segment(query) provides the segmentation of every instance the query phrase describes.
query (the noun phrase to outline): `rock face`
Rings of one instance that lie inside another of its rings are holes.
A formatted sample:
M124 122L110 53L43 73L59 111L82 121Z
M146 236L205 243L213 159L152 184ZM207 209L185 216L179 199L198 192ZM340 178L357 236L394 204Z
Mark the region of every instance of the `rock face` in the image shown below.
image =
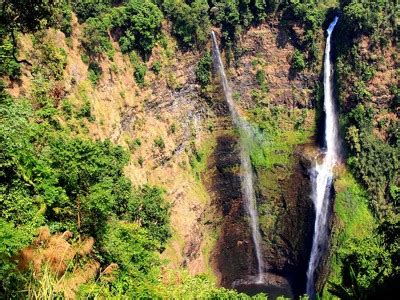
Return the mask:
M274 205L281 206L278 215L274 230L269 233L265 233L267 242L264 248L265 261L269 267L271 272L278 274L287 278L291 285L293 292L297 295L303 294L306 281L306 274L312 242L315 216L312 202L310 198L311 190L309 175L309 170L311 163L302 153L301 146L294 153L295 161L292 167L291 174L288 180L281 182L281 187L280 202L278 201ZM267 194L265 201L271 201Z
M273 287L278 288L289 284L291 293L299 295L304 292L308 262L311 247L314 218L312 203L309 198L311 190L308 173L309 160L297 153L297 161L287 182L282 183L282 193L281 202L273 205L283 205L273 232L262 232L264 241L263 248L264 259L269 273L265 275L266 282L278 275L286 279L285 284L273 281L267 290ZM212 178L213 204L217 206L223 218L219 225L220 233L216 247L214 251L213 264L218 272L221 285L230 288L242 280L257 272L257 268L253 244L240 190L240 178L233 170L238 168L239 161L238 154L235 150L236 139L230 136L223 136L218 139L218 145L209 163L209 170L213 174ZM259 194L258 201L269 201Z
M166 188L166 200L171 204L171 223L174 234L162 256L168 260L168 268L186 268L193 274L209 272L209 260L222 286L231 287L239 280L247 280L249 275L254 275L257 269L253 244L241 194L239 167L238 140L229 117L229 113L220 89L218 79L208 88L212 89L211 95L205 95L196 81L195 68L202 54L196 51L180 52L168 28L163 28L167 41L166 48L159 46L154 48L150 60L146 62L148 70L144 86L137 85L133 77L134 67L128 57L120 52L118 44L113 42L116 52L112 62L107 57L100 63L104 72L97 85L93 86L88 79L88 67L81 59L82 50L80 43L82 26L74 17L72 43L68 45L64 36L52 29L45 33L69 54L64 76L64 97L77 110L89 100L94 121L82 120L91 138L103 140L107 138L129 150L131 155L125 173L135 186L153 184ZM312 96L317 77L314 72L295 74L290 69L290 59L293 49L291 34L278 26L278 21L271 21L243 34L241 44L244 51L235 63L235 68L228 68L227 74L231 81L235 100L243 114L256 107L281 106L292 109L313 107ZM306 163L299 151L288 166L275 165L268 175L276 178L278 192L271 196L271 190L257 186L257 200L260 206L269 203L274 209L274 225L269 228L262 228L264 261L270 274L265 275L270 287L281 287L289 284L295 295L300 293L308 259L313 220ZM203 144L215 139L215 144L200 180L196 177L191 161ZM266 91L259 97L260 87L255 75L260 69L265 72ZM24 89L11 85L8 91L15 96L29 96ZM24 87L30 87L32 75L24 69L22 80ZM158 75L150 71L154 61L159 61L163 67ZM20 56L25 57L33 49L25 42ZM155 146L155 140L162 138L166 146L161 149ZM258 183L264 180L265 175L255 169Z
M212 260L222 286L239 289L248 293L261 291L273 294L277 292L291 296L297 296L305 293L306 274L311 247L315 219L313 205L310 198L311 190L309 171L312 160L305 155L309 147L298 145L282 154L289 157L288 162L283 164L277 163L268 168L255 169L257 194L263 242L262 250L266 267L265 286L251 284L251 278L257 273L257 264L247 216L244 207L241 192L239 172L240 164L237 148L237 139L230 135L220 134L217 142L217 146L208 163L208 176L213 184L207 184L212 200L222 218L221 222L217 223L220 232ZM313 92L318 82L318 72L309 71L302 74L295 74L290 67L290 58L294 48L291 35L274 22L250 30L242 38L242 55L231 68L227 69L235 100L243 114L252 108L266 106L282 106L290 110L298 110L314 108ZM259 97L254 95L261 90L255 74L260 70L265 71L265 81L269 91Z
M240 177L238 173L240 166L240 161L239 154L237 150L237 138L228 135L218 137L216 148L209 162L209 169L211 172L211 180L212 184L208 187L212 191L213 203L223 218L220 224L220 232L216 247L214 251L213 264L218 272L221 285L225 287L231 287L234 280L244 277L252 272L252 266L255 264L253 252L253 246L248 225L245 219L245 212L241 195L241 186Z

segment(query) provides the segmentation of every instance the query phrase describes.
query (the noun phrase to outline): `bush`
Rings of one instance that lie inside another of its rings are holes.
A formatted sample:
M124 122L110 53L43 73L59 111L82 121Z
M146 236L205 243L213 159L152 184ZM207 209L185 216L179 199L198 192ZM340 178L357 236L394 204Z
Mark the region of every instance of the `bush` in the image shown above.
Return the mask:
M113 56L114 49L111 43L108 32L108 25L102 20L98 18L89 18L86 22L84 26L82 41L82 45L87 53L90 57L99 57L101 54L106 53L110 56Z
M91 117L91 105L89 101L86 101L82 106L80 110L77 115L79 119L84 117L89 118Z
M70 37L72 33L72 12L70 4L68 0L62 0L62 17L60 21L60 25L59 26L61 31L64 32L64 33L66 37Z
M91 62L90 62L88 70L88 77L92 84L95 85L97 84L100 79L102 74L102 70L100 66L97 62L93 61Z
M127 4L124 6L114 10L112 16L113 28L120 30L122 34L119 39L121 50L125 53L129 52L135 49L139 50L145 56L150 53L156 42L160 33L163 16L158 7L149 0L129 0Z
M363 80L362 82L361 80L356 82L355 81L353 93L358 103L359 102L368 102L371 98L372 95L371 94L367 89L366 85Z
M183 46L187 48L191 48L195 46L204 44L208 39L209 34L210 22L208 15L208 11L209 7L207 1L203 0L198 0L192 1L188 4L184 2L175 0L166 0L163 4L163 8L168 16L172 20L173 26L173 32Z
M137 84L142 85L144 84L144 81L147 70L147 68L146 64L142 63L138 63L140 64L136 65L134 72L134 77Z
M13 56L13 46L10 35L9 37L2 27L0 27L0 58L1 56L0 63L0 75L6 75L14 79L16 79L21 75L20 64L16 62Z
M111 0L72 0L72 6L74 10L77 15L79 22L84 22L89 18L98 17L101 13L106 11L107 9L111 7Z
M62 109L66 114L69 118L70 117L72 116L73 108L71 102L67 100L64 100L62 103Z
M138 161L138 163L142 168L144 163L144 158L141 156L139 156Z
M265 92L269 91L265 81L265 71L261 69L258 69L256 73L256 80L261 89Z
M160 136L161 137L157 137L154 141L154 145L160 149L163 150L161 149L165 149L165 143L162 137Z
M156 245L154 240L148 238L148 232L135 223L129 223L117 221L110 221L107 225L105 234L102 242L108 262L117 263L122 272L125 272L132 276L137 277L139 272L147 273L157 264L158 260L154 252Z
M197 65L195 72L197 81L199 82L202 87L204 87L210 83L211 82L211 78L212 58L209 52L206 52L202 58L200 60Z
M53 40L44 37L40 35L34 37L34 46L37 51L38 64L35 66L36 72L39 72L47 79L63 80L64 71L67 63L67 53L64 48L59 47L55 44Z
M157 76L160 73L161 69L161 63L159 61L155 61L152 66L152 70Z
M294 70L299 71L301 71L305 69L306 65L304 57L304 55L297 49L296 48L293 54L291 62L291 66Z
M156 243L157 249L162 250L164 247L166 242L171 235L171 230L169 225L170 213L170 205L164 200L164 192L162 189L145 185L134 192L134 197L128 202L128 211L131 220L134 220L147 230L149 234Z

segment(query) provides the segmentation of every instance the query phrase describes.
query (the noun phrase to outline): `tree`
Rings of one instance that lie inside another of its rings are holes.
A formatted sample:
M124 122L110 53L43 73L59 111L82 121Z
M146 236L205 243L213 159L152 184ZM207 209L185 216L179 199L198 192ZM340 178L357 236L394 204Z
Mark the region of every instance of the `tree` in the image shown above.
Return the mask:
M145 56L150 53L156 42L161 29L161 23L163 19L162 13L155 4L154 4L149 0L142 1L138 0L130 0L126 5L116 9L113 12L112 18L113 22L113 28L122 32L119 41L122 52L129 52L136 49L140 51Z
M211 82L211 78L212 58L210 52L206 52L202 58L200 60L197 65L195 72L197 81L199 82L202 87L204 87L210 83Z
M197 0L193 1L189 4L178 0L166 0L163 4L163 8L167 15L173 21L173 32L181 43L186 48L191 48L196 45L198 46L203 45L208 38L209 34L210 22L208 15L208 11L209 7L207 1L203 0Z
M16 36L17 32L27 33L34 32L40 29L47 28L53 26L58 27L65 26L65 23L62 23L63 15L64 0L60 1L36 1L6 0L1 2L0 17L0 40L6 40L11 38L13 47L11 53L6 54L11 54L12 58L18 63L24 63L30 65L32 64L25 59L17 59L17 40Z
M88 55L92 57L97 58L104 53L109 53L113 51L113 46L112 46L108 32L109 25L105 21L100 19L96 17L97 18L89 18L85 23L83 32L82 45L88 54Z
M163 195L163 190L158 188L145 185L136 191L133 197L129 201L127 209L127 214L130 220L138 221L142 227L147 229L148 233L157 244L158 249L163 249L166 242L171 235L169 224L169 206L165 201Z
M72 6L78 18L81 23L86 21L86 20L90 18L94 18L98 17L101 13L105 12L108 8L111 8L112 1L110 0L72 0Z
M11 222L6 221L0 217L0 296L6 299L13 295L18 288L20 288L23 281L20 274L15 271L18 261L15 260L15 256L22 248L26 246L32 241L33 235L32 228L26 227L17 227Z
M291 65L294 70L301 71L306 68L306 62L305 62L303 54L297 49L295 49L292 57L291 64Z

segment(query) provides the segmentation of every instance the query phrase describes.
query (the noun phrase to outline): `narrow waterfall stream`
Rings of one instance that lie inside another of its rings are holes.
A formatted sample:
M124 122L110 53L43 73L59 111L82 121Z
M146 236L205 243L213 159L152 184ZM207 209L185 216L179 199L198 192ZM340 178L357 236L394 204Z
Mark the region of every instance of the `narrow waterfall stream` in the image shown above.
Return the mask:
M240 139L240 151L241 173L241 182L242 194L247 212L250 218L250 224L257 262L258 266L257 283L263 283L264 264L261 252L261 236L259 226L256 198L254 187L254 177L249 154L249 139L254 138L254 133L250 125L240 117L232 97L232 92L226 76L219 49L216 37L214 32L212 32L212 48L214 61L220 75L225 96L233 122L239 131Z
M312 193L311 197L314 204L316 217L314 231L311 254L307 274L307 293L311 298L315 298L315 272L327 247L328 239L328 226L327 222L328 218L329 204L331 197L330 193L332 185L333 175L333 168L338 158L338 147L339 143L338 132L338 117L336 111L333 97L332 76L332 65L330 57L331 45L331 35L338 20L338 17L335 17L334 21L329 25L325 51L324 66L324 110L326 115L325 124L325 142L326 148L324 152L324 157L321 163L317 160L316 165L312 173Z

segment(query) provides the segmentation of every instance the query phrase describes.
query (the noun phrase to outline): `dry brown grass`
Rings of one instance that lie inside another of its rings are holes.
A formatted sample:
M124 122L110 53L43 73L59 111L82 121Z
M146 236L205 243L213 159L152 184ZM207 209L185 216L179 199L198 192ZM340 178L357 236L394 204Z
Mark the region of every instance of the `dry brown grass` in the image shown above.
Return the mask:
M76 244L67 242L72 237L72 233L68 231L52 235L47 227L44 227L39 230L38 236L32 245L22 250L17 258L19 262L18 266L20 270L26 270L32 266L33 270L33 278L28 290L30 299L53 299L57 293L62 294L67 299L74 299L76 292L81 284L88 282L96 276L100 269L100 263L94 259L90 257L95 241L92 236ZM75 265L74 258L84 258L85 263L82 267L80 264Z

